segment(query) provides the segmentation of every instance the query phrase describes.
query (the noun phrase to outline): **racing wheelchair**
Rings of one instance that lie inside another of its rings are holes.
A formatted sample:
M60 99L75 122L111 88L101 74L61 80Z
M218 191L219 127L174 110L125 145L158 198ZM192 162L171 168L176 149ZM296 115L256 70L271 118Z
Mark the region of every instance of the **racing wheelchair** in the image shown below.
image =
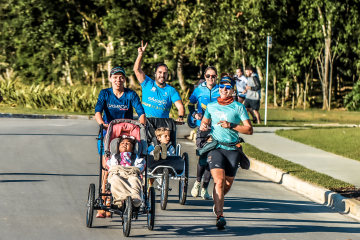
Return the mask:
M182 206L185 204L187 195L189 172L189 158L187 153L185 152L181 155L181 144L176 144L176 137L177 125L184 123L179 123L169 118L147 118L148 138L148 144L157 144L157 140L155 134L156 129L162 127L169 128L170 132L170 140L172 145L176 151L176 156L167 156L167 158L156 161L154 160L154 156L148 154L148 165L147 169L148 171L147 176L156 180L157 184L156 190L161 191L160 198L160 205L162 210L166 210L168 199L168 192L173 189L169 186L169 179L177 180L179 185L179 202Z
M123 235L128 238L131 228L131 219L137 220L139 215L147 215L147 225L149 230L153 230L155 219L155 191L153 187L149 188L149 193L147 190L147 181L143 181L141 195L142 193L141 205L138 207L133 206L133 202L130 196L127 197L119 208L119 204L115 204L110 184L106 184L105 191L102 188L103 172L108 170L103 166L102 157L104 157L100 154L99 188L96 196L95 184L91 183L89 188L87 206L87 210L86 225L91 229L93 221L94 210L103 210L112 214L116 214L120 216L122 220L123 230ZM101 140L100 149L101 154L105 149L105 157L109 158L111 154L117 151L119 136L126 135L135 137L136 141L133 151L133 153L145 159L145 165L144 176L147 180L148 163L147 152L147 132L146 127L136 121L124 119L118 119L110 122L105 138L103 135L103 125L100 125L100 135L98 140ZM103 197L110 198L110 206L107 206L104 202Z

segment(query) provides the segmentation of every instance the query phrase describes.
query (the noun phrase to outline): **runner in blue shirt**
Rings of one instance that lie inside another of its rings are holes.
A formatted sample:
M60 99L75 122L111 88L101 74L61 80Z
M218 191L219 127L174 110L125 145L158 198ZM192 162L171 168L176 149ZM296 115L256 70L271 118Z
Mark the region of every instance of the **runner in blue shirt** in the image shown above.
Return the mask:
M144 124L146 123L146 119L144 110L141 104L140 99L136 92L130 89L124 88L124 84L126 80L126 74L123 68L119 67L116 67L111 70L110 75L110 81L113 87L101 90L98 99L98 101L95 107L95 119L98 124L103 124L105 129L104 133L105 133L109 123L115 119L133 119L133 107L138 115L140 123ZM99 149L100 142L98 142L98 147Z
M138 56L135 63L134 67L134 71L137 78L142 88L142 104L145 111L146 117L165 118L169 118L169 115L172 104L174 103L178 110L178 118L176 121L181 121L182 123L185 111L181 98L176 89L165 83L168 77L168 70L167 66L163 63L156 65L155 72L155 81L149 77L145 75L141 67L141 62L143 54L147 46L147 42L144 47L142 40L142 47L139 47L138 52Z
M126 80L126 75L125 70L121 67L114 67L110 72L110 81L113 87L101 90L98 99L98 101L95 107L95 119L98 124L104 124L104 134L106 134L106 130L110 122L115 119L133 119L133 108L134 108L139 117L139 122L146 125L146 119L144 110L141 104L140 99L136 92L130 89L124 88L124 84ZM104 149L101 153L100 150L101 139L98 142L98 152L103 156L102 159L103 167L106 168L106 160L104 156ZM99 209L96 217L99 218L110 217L110 215L105 215L105 211ZM106 181L103 181L102 186L102 192L105 193L105 185ZM106 197L103 197L104 202ZM103 176L105 175L103 171Z
M218 100L216 99L220 96L219 91L219 87L216 83L217 75L217 71L215 67L210 66L205 69L204 74L206 82L201 83L193 92L189 99L190 101L188 107L189 111L189 115L192 115L196 120L197 127L196 138L196 144L199 149L206 141L207 137L210 132L210 129L206 131L200 131L199 127L200 127L201 120L209 103ZM192 196L196 198L199 194L203 199L207 200L212 199L208 193L208 186L211 178L211 174L206 161L206 155L200 157L197 166L197 178L191 191ZM200 191L201 181L203 175L204 177L201 192ZM198 110L196 113L194 105L197 103L198 105Z

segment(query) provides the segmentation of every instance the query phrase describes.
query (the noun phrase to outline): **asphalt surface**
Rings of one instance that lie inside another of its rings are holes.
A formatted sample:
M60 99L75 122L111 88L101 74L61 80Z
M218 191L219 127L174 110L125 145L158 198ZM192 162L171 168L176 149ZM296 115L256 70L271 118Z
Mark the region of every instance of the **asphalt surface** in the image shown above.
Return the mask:
M97 154L95 138L98 132L96 121L82 120L42 120L20 119L0 119L0 239L123 239L120 217L101 219L94 219L93 228L86 228L86 204L89 184L94 182L98 188L99 159ZM212 212L212 201L206 201L189 196L185 206L178 205L177 190L178 183L172 180L170 184L173 188L167 210L160 210L158 196L157 203L155 227L154 231L147 230L145 216L132 223L131 238L185 239L191 237L202 239L212 239L223 237L230 239L335 239L360 239L359 223L327 207L315 203L270 181L251 171L239 170L235 183L225 200L225 216L228 224L225 231L218 231L215 226L215 217ZM189 131L184 125L178 132L178 141L182 144L183 150L190 154L190 186L195 182L196 158L194 154L195 144L182 138Z

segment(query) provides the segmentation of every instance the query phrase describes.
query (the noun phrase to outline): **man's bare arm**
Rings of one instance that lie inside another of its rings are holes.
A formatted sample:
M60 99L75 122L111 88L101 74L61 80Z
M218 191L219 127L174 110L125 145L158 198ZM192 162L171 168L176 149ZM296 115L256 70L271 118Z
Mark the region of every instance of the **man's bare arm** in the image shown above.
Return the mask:
M136 77L138 80L140 84L142 84L146 78L146 76L141 67L142 62L142 58L143 54L144 53L147 46L147 42L145 46L143 45L143 41L141 41L141 44L142 46L138 48L138 56L136 60L134 65L134 69L133 69L135 73Z
M146 125L146 118L145 114L142 114L139 118L139 122L142 124Z
M105 124L105 123L100 112L96 112L95 115L95 119L99 125L103 124L104 125L104 129L107 129L108 125L109 124Z
M178 110L178 115L180 116L184 116L185 112L185 109L181 100L179 100L174 103ZM183 121L182 117L181 119L179 118L176 120L181 122Z

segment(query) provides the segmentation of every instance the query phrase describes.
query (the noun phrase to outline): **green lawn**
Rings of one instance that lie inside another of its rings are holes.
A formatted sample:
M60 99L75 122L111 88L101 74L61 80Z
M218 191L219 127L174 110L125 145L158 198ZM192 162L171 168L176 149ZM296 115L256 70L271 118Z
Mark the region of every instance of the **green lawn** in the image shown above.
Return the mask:
M267 125L270 126L302 126L305 124L327 124L331 123L348 124L355 124L360 125L360 112L352 112L344 110L335 110L329 111L325 110L313 109L304 110L300 109L276 108L268 108ZM254 124L254 126L263 126L264 122L265 112L263 108L260 111L262 121L262 125Z
M337 154L342 156L360 161L360 128L324 128L320 129L318 128L314 129L298 130L280 130L276 131L276 134L283 137L312 146L323 150Z
M57 115L94 115L94 113L75 112L71 112L53 109L41 109L43 108L36 109L24 107L18 107L20 106L14 107L0 104L0 113L4 113L23 114L38 114Z
M341 181L342 180L335 179L325 174L319 173L292 162L266 152L264 152L249 144L246 143L241 146L243 146L243 150L246 155L273 166L282 170L298 178L328 189L332 190L336 188L349 188L354 187L352 184Z

